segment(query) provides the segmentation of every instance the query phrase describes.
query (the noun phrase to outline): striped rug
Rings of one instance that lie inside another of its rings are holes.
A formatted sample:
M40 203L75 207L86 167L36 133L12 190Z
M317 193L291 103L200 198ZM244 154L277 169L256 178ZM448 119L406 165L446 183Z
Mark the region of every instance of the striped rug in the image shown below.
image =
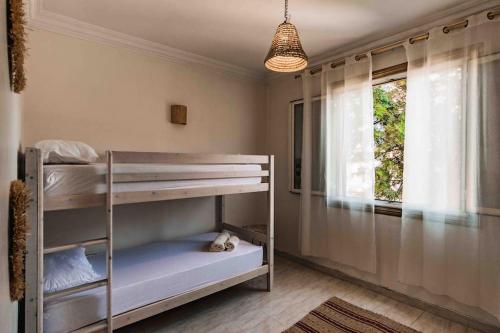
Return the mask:
M334 297L324 303L312 311L302 319L283 333L335 333L339 332L348 333L418 333L418 331L405 326L383 316L360 308L342 300Z

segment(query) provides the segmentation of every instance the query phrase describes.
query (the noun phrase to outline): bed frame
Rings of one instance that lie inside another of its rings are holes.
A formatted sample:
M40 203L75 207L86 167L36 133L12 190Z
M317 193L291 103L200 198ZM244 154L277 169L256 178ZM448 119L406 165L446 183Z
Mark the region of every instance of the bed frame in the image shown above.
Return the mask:
M77 332L108 332L219 291L262 275L267 275L267 290L271 291L273 282L274 242L274 155L246 155L202 154L110 151L106 152L107 175L106 179L107 189L106 194L76 195L44 198L43 187L43 163L40 150L28 147L25 152L25 180L32 197L27 213L31 228L27 242L26 267L26 289L24 313L25 321L25 333L43 333L43 312L44 300L52 299L99 287L106 286L107 318L101 321L77 330ZM228 230L249 241L257 240L265 244L266 254L262 266L245 273L192 290L113 316L111 311L112 307L113 216L113 206L135 203L159 201L215 196L217 230ZM107 278L99 281L49 294L43 292L43 255L82 246L91 246L99 244L105 245L107 254ZM89 207L106 206L106 234L103 238L94 239L51 247L44 247L43 223L45 211L63 210ZM267 235L261 234L226 223L225 218L225 195L254 192L267 192ZM191 172L131 174L113 174L114 163L202 164L261 164L264 170L256 171ZM149 191L113 192L113 184L124 182L154 181L223 178L243 178L245 177L262 177L262 182L258 184L240 185L224 185L177 188Z

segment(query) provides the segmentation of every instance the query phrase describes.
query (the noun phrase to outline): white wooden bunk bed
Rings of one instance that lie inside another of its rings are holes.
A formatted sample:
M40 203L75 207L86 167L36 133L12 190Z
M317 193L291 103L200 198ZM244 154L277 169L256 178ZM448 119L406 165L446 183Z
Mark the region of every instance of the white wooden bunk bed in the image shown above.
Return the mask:
M28 238L26 262L25 333L44 332L44 317L56 331L68 330L82 332L111 331L259 276L267 275L267 290L271 291L273 281L274 187L274 157L265 155L222 155L107 151L106 163L86 165L43 165L40 149L27 148L25 154L25 179L33 198L27 213L32 229ZM235 253L210 253L201 250L200 245L212 240L215 234L203 234L176 240L180 247L168 242L155 243L132 249L113 251L113 208L117 205L210 196L215 196L217 231L228 230L249 241L256 240L265 244L265 254L262 247L244 241ZM44 293L43 284L44 255L79 247L99 245L106 247L106 254L96 256L90 261L103 276L101 280L51 293ZM90 207L104 206L106 210L106 233L105 237L50 247L44 247L44 212ZM256 233L227 223L224 219L224 195L267 191L267 234ZM144 277L136 271L127 275L127 267L129 263L143 267ZM134 289L140 290L139 300L126 299ZM150 254L163 261L152 264L143 259ZM148 285L154 280L156 284L152 287L156 292L147 294ZM69 317L70 327L63 319L72 313L79 313L76 317ZM81 309L94 309L90 314ZM219 267L232 267L223 270Z

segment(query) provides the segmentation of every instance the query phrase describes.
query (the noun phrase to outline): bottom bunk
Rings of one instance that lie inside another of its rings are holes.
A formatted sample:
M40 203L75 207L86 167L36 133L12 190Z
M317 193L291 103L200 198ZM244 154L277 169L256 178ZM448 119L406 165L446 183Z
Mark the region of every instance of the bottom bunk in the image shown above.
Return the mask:
M120 316L135 309L191 291L200 290L217 282L227 280L257 269L263 265L263 248L241 240L236 250L229 252L208 252L208 246L217 233L206 233L173 240L153 243L127 249L114 251L113 258L112 308L114 316ZM106 317L106 297L105 286L50 301L45 302L44 311L44 332L68 332L96 322ZM88 255L88 259L98 274L105 275L105 255ZM141 319L148 316L140 313L136 318ZM152 310L150 315L161 312ZM171 308L163 304L163 310ZM213 292L224 288L213 288Z

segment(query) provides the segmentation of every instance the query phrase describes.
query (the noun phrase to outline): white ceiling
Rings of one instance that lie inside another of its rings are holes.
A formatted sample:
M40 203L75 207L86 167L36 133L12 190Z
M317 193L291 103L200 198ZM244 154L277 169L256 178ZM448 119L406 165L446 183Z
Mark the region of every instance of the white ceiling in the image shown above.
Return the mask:
M229 63L259 72L264 72L263 60L267 52L276 27L283 19L283 0L105 0L43 0L43 10L70 17L82 21L182 50ZM289 0L289 9L292 22L298 27L304 49L311 58L362 39L378 35L384 32L392 32L404 30L434 14L460 4L478 2L468 0Z

